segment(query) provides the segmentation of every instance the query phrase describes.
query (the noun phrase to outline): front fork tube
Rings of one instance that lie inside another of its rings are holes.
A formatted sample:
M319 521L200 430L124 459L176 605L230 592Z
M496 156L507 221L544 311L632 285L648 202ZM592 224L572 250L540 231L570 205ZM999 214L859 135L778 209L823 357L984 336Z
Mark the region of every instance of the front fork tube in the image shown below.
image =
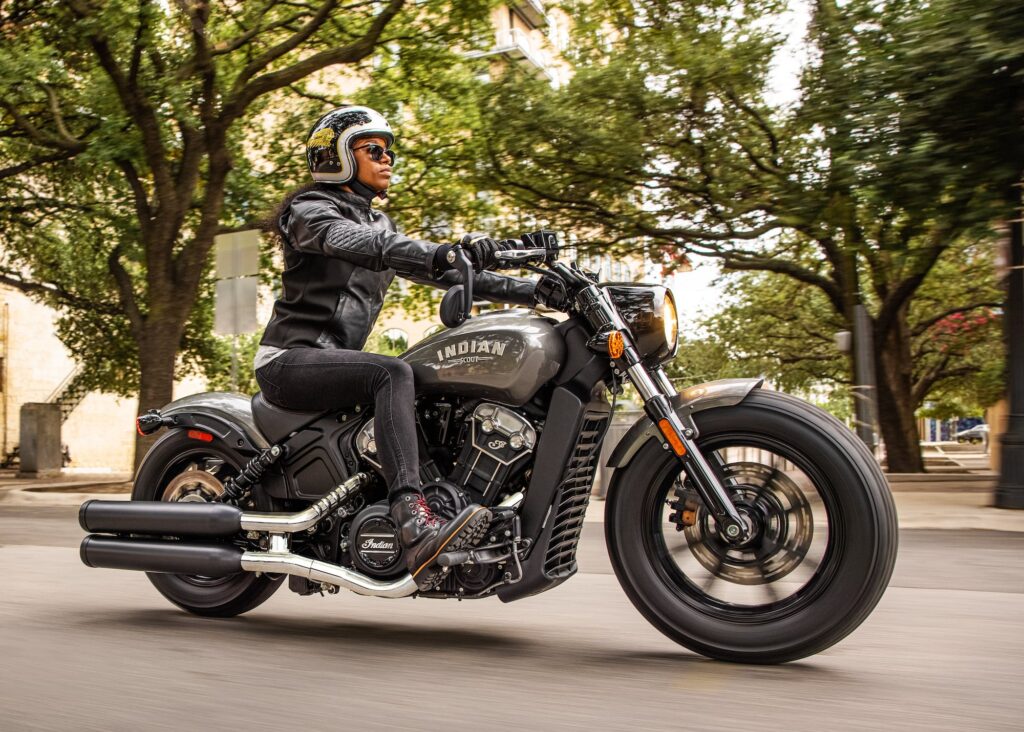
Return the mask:
M690 418L682 418L673 408L669 397L676 395L676 391L662 369L655 370L653 380L639 364L629 370L631 379L645 398L645 412L657 427L662 420L667 420L680 439L682 446L681 452L670 445L659 429L663 445L676 454L706 507L711 513L724 537L731 542L741 542L747 538L747 525L733 503L728 493L707 461L696 445L698 435L696 426ZM637 383L638 378L642 381L648 381L653 389L646 395Z
M589 283L576 293L577 303L597 334L609 334L609 328L619 331L623 336L622 352L612 356L612 363L617 373L625 372L643 399L646 413L657 428L662 420L666 420L678 441L675 447L659 428L662 444L676 454L706 507L711 513L726 540L736 543L746 540L749 534L748 527L722 484L696 446L697 431L692 419L682 419L672 407L671 399L678 394L662 368L649 369L644 365L628 328L606 293ZM565 269L563 274L572 277L572 273Z

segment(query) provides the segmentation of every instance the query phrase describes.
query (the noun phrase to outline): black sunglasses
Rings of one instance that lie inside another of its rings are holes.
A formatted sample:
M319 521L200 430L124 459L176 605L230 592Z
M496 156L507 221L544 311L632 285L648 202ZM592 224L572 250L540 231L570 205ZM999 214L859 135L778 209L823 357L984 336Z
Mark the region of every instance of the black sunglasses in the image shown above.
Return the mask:
M352 148L354 150L367 150L372 161L376 162L380 162L385 155L389 158L390 164L394 166L396 156L394 152L376 143L371 143L363 146Z

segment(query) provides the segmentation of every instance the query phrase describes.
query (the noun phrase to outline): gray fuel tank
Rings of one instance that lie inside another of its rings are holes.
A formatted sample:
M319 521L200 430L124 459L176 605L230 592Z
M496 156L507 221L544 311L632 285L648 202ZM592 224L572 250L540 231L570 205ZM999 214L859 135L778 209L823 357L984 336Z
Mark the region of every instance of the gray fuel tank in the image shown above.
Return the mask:
M470 319L459 327L443 331L422 341L401 356L414 370L418 393L446 394L487 399L514 406L527 402L543 384L555 376L564 361L566 344L554 327L554 321L538 315L532 310L518 309L486 313Z

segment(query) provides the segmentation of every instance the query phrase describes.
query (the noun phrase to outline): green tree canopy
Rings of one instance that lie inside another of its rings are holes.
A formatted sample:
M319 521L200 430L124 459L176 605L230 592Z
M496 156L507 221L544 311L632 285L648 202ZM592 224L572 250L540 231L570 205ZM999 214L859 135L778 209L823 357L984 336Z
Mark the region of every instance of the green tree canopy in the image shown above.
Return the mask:
M738 5L718 0L690 3L602 1L582 4L576 56L583 65L567 88L552 90L528 83L496 87L489 127L490 180L564 229L586 232L591 241L623 250L660 250L669 261L689 251L719 258L727 270L769 272L813 288L836 322L850 329L856 304L869 307L878 381L880 423L893 471L921 471L915 415L913 323L943 316L942 306L925 315L919 293L947 252L994 238L988 224L1000 214L1005 190L1023 161L1019 115L986 113L973 138L940 135L928 124L932 107L923 104L948 73L958 73L957 86L945 96L951 105L976 103L981 95L1000 96L999 111L1018 109L1024 83L1018 70L1023 54L1014 38L1024 37L1019 3L989 0L950 15L967 23L955 28L941 16L956 3L917 0L894 2L817 0L809 33L810 61L802 76L799 101L791 107L774 107L768 102L766 73L779 42L763 20L780 6L755 0ZM980 175L971 160L990 158L998 140L1007 160ZM974 44L972 30L977 25L1002 40ZM952 47L960 53L956 62L941 60ZM962 307L981 307L988 297Z
M0 4L0 75L7 81L0 93L0 242L4 256L1 280L43 298L63 312L58 334L87 369L93 386L140 395L140 410L160 406L170 400L175 370L218 355L211 338L209 250L217 233L256 226L273 200L303 176L303 143L311 122L335 100L338 88L355 88L373 78L374 68L397 58L408 68L424 62L442 70L459 58L456 48L488 24L489 2L411 3L395 0L345 4L332 0L311 3L118 0L111 2L38 0Z

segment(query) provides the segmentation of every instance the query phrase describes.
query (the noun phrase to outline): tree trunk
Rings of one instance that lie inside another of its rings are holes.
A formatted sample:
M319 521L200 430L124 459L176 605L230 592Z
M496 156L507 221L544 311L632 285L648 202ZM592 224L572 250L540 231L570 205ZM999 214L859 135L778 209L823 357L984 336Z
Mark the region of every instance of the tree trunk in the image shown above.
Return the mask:
M915 413L918 405L913 401L912 359L910 351L910 336L905 311L901 311L885 336L880 339L876 338L876 368L879 428L885 443L888 471L892 473L919 473L924 471Z
M139 345L140 379L139 402L139 415L143 414L150 409L159 409L173 400L174 374L181 333L185 323L152 323L147 325L143 340ZM156 440L158 435L146 436L137 433L133 465L136 472L146 453Z

